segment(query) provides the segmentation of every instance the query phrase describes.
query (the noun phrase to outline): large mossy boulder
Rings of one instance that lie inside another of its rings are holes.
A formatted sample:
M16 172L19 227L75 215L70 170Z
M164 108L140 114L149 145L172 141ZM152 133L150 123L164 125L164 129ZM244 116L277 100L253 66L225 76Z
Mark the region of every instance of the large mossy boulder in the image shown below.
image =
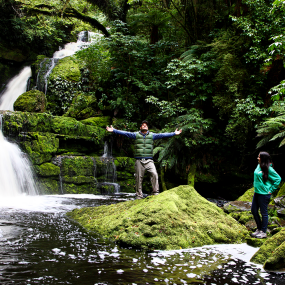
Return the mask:
M67 112L68 109L72 103L72 101L78 91L81 90L81 76L79 62L75 58L71 57L66 57L59 60L56 65L53 69L49 77L48 85L46 95L48 103L47 108L53 115L62 115Z
M165 249L172 249L187 248L218 243L239 243L244 242L248 235L247 229L229 216L221 209L198 194L192 186L179 186L155 196L150 196L141 200L133 200L107 206L103 206L91 208L76 209L66 215L77 221L88 230L97 232L108 238L112 239L122 245L138 248Z
M96 97L93 95L87 95L83 93L76 93L74 97L70 106L64 116L75 118L75 119L80 120L88 119L88 118L96 116L98 113L98 106Z
M15 102L14 103L14 110L17 111L31 112L42 113L46 111L46 98L44 93L40 91L36 90L31 90L27 92L26 92L19 96Z
M243 195L239 197L236 201L251 202L254 194L254 187L253 187L249 189L243 194Z
M59 60L56 65L53 69L49 77L49 80L57 80L57 78L61 78L63 80L69 81L76 82L80 81L81 76L80 69L78 62L72 57L66 57L64 58Z
M250 261L255 263L262 264L263 264L265 269L272 270L277 270L283 268L285 268L285 229L282 229L282 230L266 240L260 248L253 256Z

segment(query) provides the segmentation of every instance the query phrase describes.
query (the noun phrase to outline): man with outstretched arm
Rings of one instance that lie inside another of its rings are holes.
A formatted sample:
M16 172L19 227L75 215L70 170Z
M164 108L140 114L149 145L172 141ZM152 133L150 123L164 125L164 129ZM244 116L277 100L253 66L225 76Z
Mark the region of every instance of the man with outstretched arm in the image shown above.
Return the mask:
M151 180L152 188L153 189L152 194L155 195L159 194L159 190L158 175L153 160L153 141L157 139L166 138L181 134L182 130L175 129L175 132L169 133L160 133L156 134L148 131L148 122L144 120L141 124L139 132L130 132L113 129L112 125L106 127L107 131L112 132L116 134L122 135L135 140L135 151L134 155L136 160L135 164L136 182L136 199L143 199L142 184L143 178L145 171L149 172L151 176Z

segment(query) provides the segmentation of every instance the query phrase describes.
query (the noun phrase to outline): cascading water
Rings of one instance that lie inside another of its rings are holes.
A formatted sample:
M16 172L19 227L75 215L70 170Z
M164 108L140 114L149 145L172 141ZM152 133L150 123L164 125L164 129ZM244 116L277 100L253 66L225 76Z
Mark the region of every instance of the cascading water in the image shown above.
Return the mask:
M45 93L46 94L48 86L48 78L51 73L53 69L56 65L59 59L61 59L65 57L74 55L76 52L80 50L88 47L94 41L100 39L98 38L102 35L96 33L92 33L87 31L83 31L78 34L78 38L77 42L72 42L65 45L64 48L60 49L54 53L52 58L46 58L41 62L39 70L37 76L37 89Z
M34 180L32 168L29 160L25 154L20 149L17 144L8 142L2 133L2 116L1 114L0 119L1 128L0 133L0 198L11 196L14 197L24 193L29 195L33 195L37 194L37 189ZM14 111L13 105L16 100L22 93L26 92L28 81L31 76L31 68L28 66L23 68L19 74L10 80L1 97L0 110L7 110Z
M99 182L97 186L103 193L103 189L106 190L107 194L109 194L110 190L110 188L113 188L113 191L111 190L115 194L119 194L120 192L120 186L117 182L116 184L117 179L116 166L114 162L114 160L112 156L112 150L108 145L107 141L105 141L104 148L104 152L101 158L101 160L103 163L103 178L104 182Z
M16 144L8 142L3 135L1 129L0 134L0 198L11 196L16 196L25 193L29 195L33 195L37 194L37 189L34 181L32 168L28 158L20 149ZM1 119L1 127L2 125L2 116Z
M26 66L21 70L19 74L12 78L8 83L4 91L2 92L0 102L0 110L8 110L13 111L14 109L13 105L17 98L27 90L27 87L28 81L32 74L31 68L30 66Z

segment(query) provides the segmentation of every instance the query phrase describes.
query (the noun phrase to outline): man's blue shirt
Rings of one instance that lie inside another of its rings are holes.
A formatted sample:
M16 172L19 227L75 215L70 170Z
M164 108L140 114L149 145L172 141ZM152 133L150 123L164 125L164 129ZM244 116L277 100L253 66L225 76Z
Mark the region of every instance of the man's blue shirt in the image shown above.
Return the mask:
M113 129L113 132L116 134L122 135L132 139L136 139L136 134L137 132L130 132L124 131ZM152 133L153 137L153 140L161 139L163 138L167 138L171 137L175 135L175 132L170 132L172 133L161 133L155 134L157 133ZM149 130L146 134L144 134L141 132L139 132L145 138L146 135L149 134Z

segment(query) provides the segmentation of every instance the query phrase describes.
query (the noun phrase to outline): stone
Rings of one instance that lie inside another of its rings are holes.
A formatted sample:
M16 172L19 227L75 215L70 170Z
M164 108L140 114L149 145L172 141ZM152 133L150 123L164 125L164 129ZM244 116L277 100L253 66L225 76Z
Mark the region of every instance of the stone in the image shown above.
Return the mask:
M254 187L253 187L249 189L243 194L243 195L239 197L236 201L251 202L254 194Z
M76 93L74 97L70 106L64 116L75 118L78 120L83 120L92 117L96 116L98 113L97 108L98 110L97 98L93 95L87 95L83 93Z
M275 263L279 260L279 255L281 251L283 253L284 248L284 244L281 249L277 249L285 242L285 228L280 231L271 237L266 239L266 240L260 248L253 256L250 261L256 263L261 264L265 264L268 259L269 259L269 264L271 264L267 266L273 267L273 263L275 266L279 266ZM284 262L283 264L281 263L282 266L285 267L285 266ZM285 256L284 254L283 257Z
M229 213L239 211L250 211L251 209L251 202L239 201L232 201L225 204L224 204L223 208L225 212Z
M27 92L26 92L19 96L15 102L14 103L14 110L17 111L31 112L42 113L46 111L46 105L47 103L45 95L43 92L36 90L31 90Z
M78 222L89 231L95 231L110 239L115 241L122 245L137 248L162 249L175 249L195 247L209 244L222 243L242 243L249 237L247 229L225 213L224 211L198 194L193 187L184 185L165 191L158 195L154 196L150 196L144 199L127 201L116 204L105 206L76 209L66 214Z
M60 173L60 167L55 165L51 163L43 163L45 164L37 165L34 168L37 175L43 177L47 177L54 176L58 177Z

